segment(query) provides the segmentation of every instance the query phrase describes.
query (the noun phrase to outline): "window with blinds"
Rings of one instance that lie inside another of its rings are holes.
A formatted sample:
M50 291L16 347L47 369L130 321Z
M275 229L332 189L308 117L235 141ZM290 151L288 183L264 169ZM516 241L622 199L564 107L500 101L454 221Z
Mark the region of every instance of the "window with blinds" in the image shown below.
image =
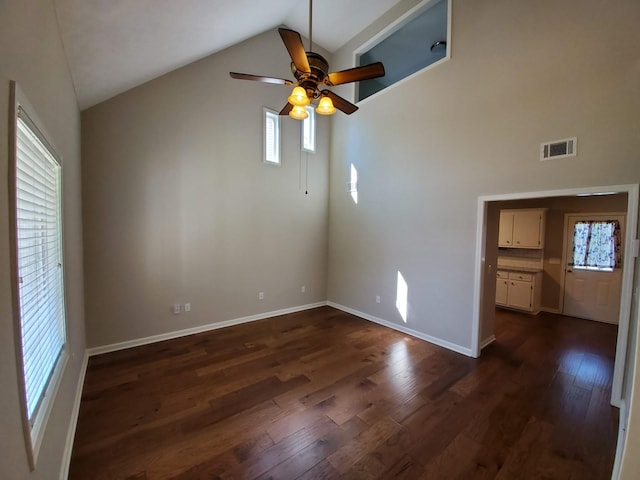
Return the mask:
M16 123L15 187L15 225L18 306L25 408L33 443L50 408L53 378L58 369L66 341L61 224L61 167L44 138L20 106Z
M279 113L264 107L263 124L264 139L263 144L264 156L263 161L270 164L279 165L280 163L280 122Z

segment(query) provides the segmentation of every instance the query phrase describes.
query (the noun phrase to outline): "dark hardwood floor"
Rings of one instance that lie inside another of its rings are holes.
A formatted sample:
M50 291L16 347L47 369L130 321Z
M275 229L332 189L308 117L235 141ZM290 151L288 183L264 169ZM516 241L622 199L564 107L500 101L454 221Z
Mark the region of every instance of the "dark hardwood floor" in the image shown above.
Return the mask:
M438 479L608 479L611 475L617 435L618 413L609 403L617 327L549 314L534 316L497 310L495 343L484 349L481 359L471 359L325 306L317 309L98 356L89 360L70 471L70 479Z

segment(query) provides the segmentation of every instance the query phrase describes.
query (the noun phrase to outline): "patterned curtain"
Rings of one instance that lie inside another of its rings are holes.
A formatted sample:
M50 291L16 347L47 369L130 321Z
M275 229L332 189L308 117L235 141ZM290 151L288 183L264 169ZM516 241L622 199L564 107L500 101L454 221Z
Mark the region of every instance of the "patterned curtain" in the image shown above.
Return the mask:
M618 221L614 220L608 221L583 221L575 223L574 238L573 265L578 267L617 268L621 267L621 257L620 253L621 247L620 225Z

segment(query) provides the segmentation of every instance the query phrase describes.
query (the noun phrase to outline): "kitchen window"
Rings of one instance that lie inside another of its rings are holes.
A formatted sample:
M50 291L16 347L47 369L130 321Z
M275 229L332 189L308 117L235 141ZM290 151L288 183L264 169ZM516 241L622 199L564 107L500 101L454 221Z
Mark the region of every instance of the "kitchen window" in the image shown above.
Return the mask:
M621 246L620 223L616 220L608 220L606 221L580 221L575 223L573 238L574 247L573 256L573 267L577 269L608 271L613 271L613 269L621 266Z

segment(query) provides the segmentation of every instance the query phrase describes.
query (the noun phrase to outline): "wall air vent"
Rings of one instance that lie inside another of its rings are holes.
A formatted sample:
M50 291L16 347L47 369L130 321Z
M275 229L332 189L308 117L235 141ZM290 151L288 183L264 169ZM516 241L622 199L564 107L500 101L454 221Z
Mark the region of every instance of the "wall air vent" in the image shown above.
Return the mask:
M566 139L549 142L541 144L540 155L540 160L544 161L552 159L562 158L576 156L577 152L577 137L576 137Z

